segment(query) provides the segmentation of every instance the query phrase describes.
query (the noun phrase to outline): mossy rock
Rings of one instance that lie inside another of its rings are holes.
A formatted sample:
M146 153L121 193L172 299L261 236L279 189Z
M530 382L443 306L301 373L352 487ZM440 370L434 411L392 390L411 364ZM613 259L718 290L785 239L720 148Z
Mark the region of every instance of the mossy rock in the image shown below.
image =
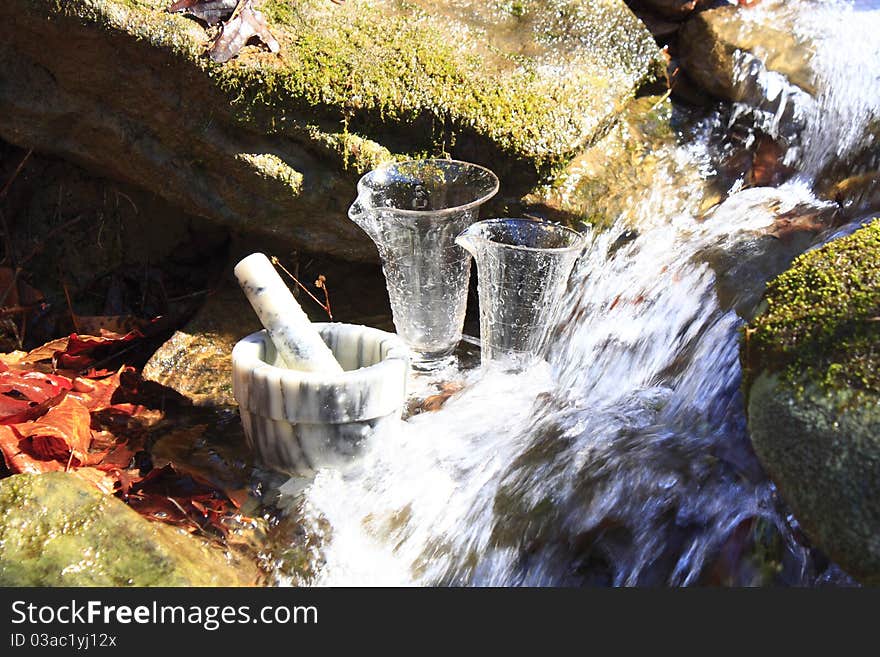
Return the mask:
M177 529L148 521L115 497L105 495L83 480L65 473L49 473L41 475L23 474L0 480L0 586L224 586L249 585L256 582L256 569L252 566L235 567L220 551Z
M747 330L744 348L746 374L758 375L762 370L782 373L785 380L794 387L805 377L822 385L827 390L849 388L873 395L880 395L880 257L880 221L875 220L849 235L796 258L791 268L768 284L761 313Z
M658 71L660 54L646 29L620 0L565 0L509 2L419 2L350 0L340 7L326 0L265 0L260 4L282 49L277 55L249 45L228 64L216 64L204 55L212 33L193 20L164 11L170 0L11 0L0 5L4 39L0 42L0 136L12 143L56 154L155 192L192 213L251 230L286 236L299 248L359 259L376 257L371 243L345 216L358 175L389 158L442 153L490 166L500 174L507 194L518 195L599 137L639 85Z
M880 220L797 258L791 268L768 285L763 310L746 330L743 345L744 379L747 393L750 434L756 453L810 537L843 567L866 582L880 584Z
M576 155L566 167L545 184L540 185L523 199L529 211L556 220L567 222L582 221L592 224L596 228L605 228L624 218L635 227L644 217L638 215L643 199L652 194L675 199L684 186L701 191L703 187L697 170L678 166L672 154L677 141L672 122L672 104L667 96L643 96L631 101L620 113L618 122L597 142ZM669 187L663 192L657 192L661 185Z

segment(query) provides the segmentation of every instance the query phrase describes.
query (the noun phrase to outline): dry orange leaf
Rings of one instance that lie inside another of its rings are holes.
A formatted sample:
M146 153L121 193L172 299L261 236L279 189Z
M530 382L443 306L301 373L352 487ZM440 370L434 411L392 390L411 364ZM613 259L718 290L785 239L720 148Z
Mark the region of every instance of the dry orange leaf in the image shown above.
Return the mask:
M40 459L66 461L72 458L79 465L86 462L92 438L90 425L91 421L89 410L78 400L68 395L58 405L53 407L41 418L36 422L19 425L18 429L23 439L30 439L30 452Z
M22 436L16 428L6 425L0 425L0 454L8 469L14 473L37 474L49 471L63 471L66 466L56 461L40 461L21 449Z

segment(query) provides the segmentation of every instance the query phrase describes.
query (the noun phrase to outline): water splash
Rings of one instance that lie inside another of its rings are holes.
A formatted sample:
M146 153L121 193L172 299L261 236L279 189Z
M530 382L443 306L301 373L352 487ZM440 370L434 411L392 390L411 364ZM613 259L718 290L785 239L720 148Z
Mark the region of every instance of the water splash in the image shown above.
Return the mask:
M796 165L805 180L813 180L832 163L850 161L854 156L878 150L877 141L880 137L880 36L880 3L876 0L789 0L763 3L754 9L739 14L747 22L777 26L790 32L801 46L812 89L805 90L792 83L779 73L764 67L759 53L736 52L736 79L747 101L736 105L732 121L744 114L750 115L759 129L775 138L781 138L789 144L785 164ZM862 165L876 168L880 163L876 157Z
M850 3L834 2L816 12L805 12L801 30L806 35L815 35L816 50L812 60L819 82L819 93L806 122L806 128L801 140L805 144L802 170L809 176L818 175L823 168L834 161L846 161L859 152L880 149L880 55L880 3L876 0L863 0ZM880 160L874 159L873 167L880 165Z
M816 39L815 69L823 82L817 97L778 104L772 112L749 112L762 130L783 125L781 111L800 117L798 161L804 176L780 189L759 188L735 193L704 218L700 212L701 185L712 173L709 120L692 143L665 149L656 186L610 229L598 237L575 271L569 290L570 315L555 335L549 362L519 375L470 373L465 387L440 410L408 419L395 439L377 446L358 473L321 472L303 494L307 522L333 528L323 549L323 566L314 583L324 585L404 585L427 584L514 585L808 584L849 582L844 573L816 558L799 537L796 522L784 511L749 446L740 386L739 335L742 319L718 296L719 273L707 253L750 254L779 215L797 207L825 208L810 192L811 176L833 159L847 156L865 145L865 126L876 118L879 94L874 60L857 73L843 69L846 52L861 64L875 11L856 27L851 2L796 3L798 29ZM765 78L759 84L781 84L780 80Z
M718 306L713 270L696 256L707 246L739 242L774 220L771 212L756 220L737 197L704 221L695 218L696 193L680 195L677 212L656 221L658 207L669 213L669 198L648 196L638 208L645 218L642 235L622 245L623 224L599 236L587 257L581 262L571 285L572 316L556 337L551 361L520 376L472 373L467 386L440 411L410 418L396 439L379 446L359 473L321 472L306 494L310 516L327 520L334 530L317 584L376 585L413 584L545 585L554 584L690 584L704 580L726 550L741 550L760 527L787 543L798 583L812 576L806 554L798 547L749 448L739 391L738 316ZM753 583L759 567L738 564L723 575L739 583ZM676 161L693 165L701 158L694 146ZM749 189L752 205L760 203L760 195Z

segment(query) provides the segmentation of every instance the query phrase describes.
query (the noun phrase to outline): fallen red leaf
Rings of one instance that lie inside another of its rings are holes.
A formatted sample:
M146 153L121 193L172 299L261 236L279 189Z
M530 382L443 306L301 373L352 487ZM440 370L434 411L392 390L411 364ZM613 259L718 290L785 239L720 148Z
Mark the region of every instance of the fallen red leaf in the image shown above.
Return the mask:
M126 442L116 443L107 451L102 453L100 460L95 463L96 467L107 472L124 470L128 468L136 452Z
M141 475L144 460L137 457L147 443L151 428L165 415L160 409L171 401L168 390L150 382L144 382L134 368L126 366L100 377L88 378L68 369L45 372L52 365L48 362L79 365L103 357L106 349L113 349L138 337L136 332L123 335L82 336L74 334L62 341L55 341L21 357L16 356L0 362L0 456L11 473L38 473L66 471L87 481L106 494L117 494L141 514L153 519L198 531L207 530L224 535L243 518L237 510L247 497L247 491L226 492L216 484L195 473L169 464Z
M88 459L88 452L92 441L91 418L89 411L81 402L68 395L57 406L51 407L44 416L35 422L22 424L17 428L22 438L30 440L30 452L40 459L69 462L73 465L83 465Z
M107 377L98 379L91 379L79 376L72 381L72 390L67 395L79 401L90 411L97 411L111 406L113 397L119 388L121 374L127 368L123 367L118 371Z
M110 333L100 336L79 335L75 333L70 335L65 350L54 353L54 362L58 368L81 371L91 367L97 362L109 358L124 345L144 336L138 329L123 335Z
M778 186L794 171L784 164L785 151L781 145L768 136L760 136L753 156L752 167L749 173L749 184L753 186Z
M150 321L137 318L131 315L113 315L87 316L75 315L74 322L77 333L108 338L120 338L135 331L142 331L150 325Z
M69 340L67 336L49 342L28 352L21 360L22 363L36 363L53 359L56 353L66 351Z
M71 474L85 480L94 485L105 494L109 495L114 494L117 486L117 478L102 470L94 467L80 467L70 470Z
M246 489L240 489L232 490L224 489L224 491L234 505L240 509L247 501L249 497L249 491Z
M116 480L118 488L115 493L123 499L126 499L132 486L141 480L141 476L139 472L134 472L127 469L122 469L102 468Z
M193 531L211 528L224 535L229 531L222 521L237 514L238 504L227 495L205 480L192 473L178 470L174 465L170 463L161 468L155 468L140 481L132 485L125 499L138 512L155 520L187 528Z
M13 426L0 425L0 453L8 469L13 473L36 474L51 471L63 471L66 467L57 461L40 461L22 449L22 439L20 434Z
M48 408L58 402L71 387L69 380L60 376L32 371L8 371L0 372L0 424L13 424L34 419L45 413Z

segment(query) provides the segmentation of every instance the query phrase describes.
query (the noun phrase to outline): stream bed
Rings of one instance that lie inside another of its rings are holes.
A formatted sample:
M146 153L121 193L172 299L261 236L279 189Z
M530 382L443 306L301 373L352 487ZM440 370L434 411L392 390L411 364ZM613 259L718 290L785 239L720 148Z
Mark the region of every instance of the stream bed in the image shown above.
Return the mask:
M701 114L674 106L675 142L656 153L659 164L651 187L639 191L629 211L596 235L569 282L567 314L555 333L547 361L521 374L484 373L476 366L474 347L464 343L462 368L438 382L413 381L413 408L440 390L447 391L429 411L412 413L393 438L377 445L352 472L321 471L311 480L289 480L263 472L253 474L243 454L237 470L260 500L270 528L258 550L270 583L304 585L777 585L853 585L852 578L810 545L757 461L748 436L739 357L741 330L754 313L767 280L781 272L796 255L860 224L863 216L837 216L838 208L815 193L827 172L873 148L869 128L880 120L880 58L876 57L880 10L876 4L796 0L784 9L799 35L814 44L815 95L810 95L744 57L738 74L763 100L724 106ZM747 143L759 133L784 142L787 179L777 186L749 186L737 177L721 189L722 200L708 210L701 206L707 188L718 183L733 146L727 136L735 132ZM234 452L242 434L232 410L208 417L221 447L203 439L192 453ZM831 217L821 230L788 234L780 222L805 217Z
M185 395L150 380L158 395L136 465L144 471L177 467L227 496L216 523L193 523L183 508L176 524L247 563L246 583L312 586L855 586L857 581L814 546L759 462L749 437L741 355L744 329L760 310L766 283L785 271L798 255L857 229L876 215L880 147L880 2L873 0L767 0L741 12L741 31L768 24L791 37L799 49L778 53L759 45L732 53L734 100L687 104L674 94L636 99L606 136L639 132L639 119L655 123L639 148L617 145L631 162L603 172L600 158L586 150L564 172L570 183L553 187L559 207L583 209L582 223L594 221L588 245L568 282L561 319L552 334L546 360L517 373L480 369L476 287L472 278L464 338L457 349L457 365L431 374L412 373L404 422L345 473L327 468L308 478L289 478L254 465L236 407L192 405ZM393 330L384 281L377 266L303 257L304 277L320 270L333 290L335 320ZM493 10L479 2L450 2L477 35ZM192 258L192 270L216 259L218 273L228 245L219 237ZM519 23L513 12L490 46L517 42ZM208 360L177 379L202 377L226 385ZM610 179L613 189L601 211L591 207ZM554 209L548 197L521 207ZM160 504L151 520L173 521ZM527 39L523 49L541 54L541 43ZM200 279L198 298L213 291ZM601 136L595 150L613 142Z

